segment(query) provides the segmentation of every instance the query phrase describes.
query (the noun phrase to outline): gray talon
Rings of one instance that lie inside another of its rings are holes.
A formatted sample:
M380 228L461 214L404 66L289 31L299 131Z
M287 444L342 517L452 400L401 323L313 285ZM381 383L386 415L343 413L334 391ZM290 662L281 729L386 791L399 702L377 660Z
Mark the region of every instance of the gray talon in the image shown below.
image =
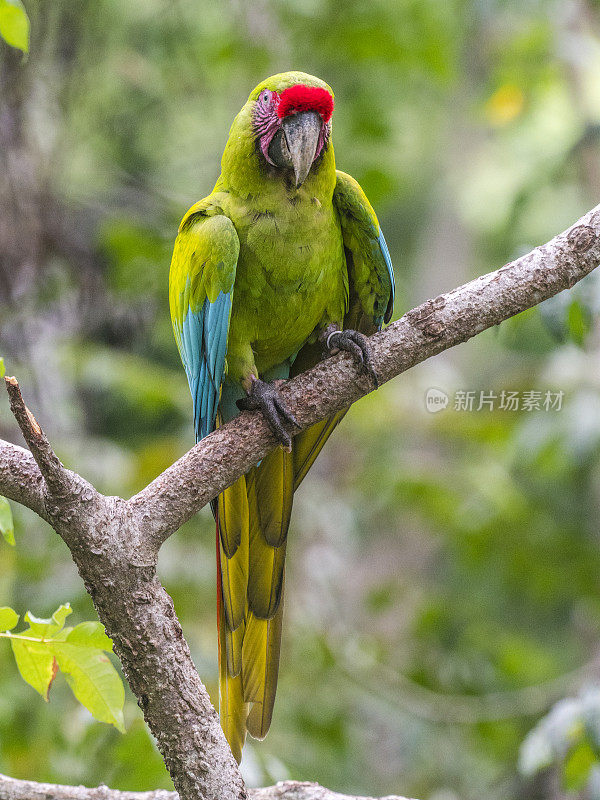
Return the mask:
M363 334L354 330L344 330L342 331L334 331L328 335L326 343L327 350L330 352L336 352L342 350L350 353L355 361L372 380L375 389L379 388L379 380L374 368L372 361L368 338Z
M261 411L271 430L278 440L286 449L291 450L292 440L285 427L286 424L299 428L300 426L293 414L286 407L276 386L257 379L252 384L250 393L244 398L237 401L237 405L240 410Z

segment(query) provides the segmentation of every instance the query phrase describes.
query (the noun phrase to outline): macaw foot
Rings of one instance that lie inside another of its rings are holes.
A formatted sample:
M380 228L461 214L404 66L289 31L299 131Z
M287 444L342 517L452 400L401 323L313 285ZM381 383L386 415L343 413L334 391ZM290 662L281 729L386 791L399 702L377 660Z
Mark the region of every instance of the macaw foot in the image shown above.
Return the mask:
M246 397L237 401L237 405L240 410L260 410L269 425L271 430L281 444L289 451L292 445L292 439L286 428L286 424L300 428L299 424L294 416L287 408L277 387L273 384L267 383L259 379L253 378L250 391Z
M329 353L334 354L342 350L350 353L357 364L361 367L363 372L369 376L373 383L376 390L379 386L379 380L373 365L368 339L365 335L355 330L335 330L327 334L326 341L326 348Z

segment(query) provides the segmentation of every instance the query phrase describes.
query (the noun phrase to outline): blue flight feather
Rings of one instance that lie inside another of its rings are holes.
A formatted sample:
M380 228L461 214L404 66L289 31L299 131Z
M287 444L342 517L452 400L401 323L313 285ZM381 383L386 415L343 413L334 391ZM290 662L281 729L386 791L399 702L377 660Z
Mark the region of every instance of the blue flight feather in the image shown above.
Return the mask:
M395 297L395 280L394 271L389 250L382 231L381 229L378 238L381 251L383 255L388 271L391 283L391 292L389 301L386 310L384 320L386 323L390 319L393 308Z
M190 308L183 321L181 340L187 376L193 403L195 433L197 442L214 430L221 385L224 370L231 303L231 293L220 293L213 304L206 298L201 308L194 313Z

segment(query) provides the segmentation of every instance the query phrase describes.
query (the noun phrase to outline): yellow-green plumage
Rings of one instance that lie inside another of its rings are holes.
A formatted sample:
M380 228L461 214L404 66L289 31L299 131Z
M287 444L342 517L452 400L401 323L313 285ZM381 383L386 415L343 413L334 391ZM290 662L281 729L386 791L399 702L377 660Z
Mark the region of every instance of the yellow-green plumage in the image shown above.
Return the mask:
M222 172L211 195L193 206L184 217L175 246L170 278L170 304L175 334L192 392L197 439L237 413L236 401L248 392L255 378L270 381L303 371L320 357L319 333L331 325L373 332L390 313L393 283L387 251L374 213L358 184L351 177L336 171L333 147L329 140L297 189L289 171L268 164L257 142L255 114L259 97L265 89L280 95L290 86L318 87L333 95L326 83L304 73L292 72L274 76L258 86L234 121L222 159ZM220 710L222 725L235 757L239 762L246 731L262 739L271 722L277 679L283 609L285 550L294 493L344 411L295 437L291 453L279 447L221 494L216 502L218 563Z

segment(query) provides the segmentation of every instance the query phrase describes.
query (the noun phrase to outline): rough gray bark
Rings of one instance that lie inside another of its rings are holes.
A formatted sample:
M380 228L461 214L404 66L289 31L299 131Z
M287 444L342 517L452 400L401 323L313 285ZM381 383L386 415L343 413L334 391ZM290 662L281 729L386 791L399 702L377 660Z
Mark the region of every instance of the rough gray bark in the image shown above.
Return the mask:
M0 800L178 800L178 793L161 790L138 792L111 790L105 786L90 788L80 786L66 786L19 780L0 775ZM248 800L376 800L372 798L343 795L329 790L317 784L306 782L286 781L267 788L248 790ZM383 797L379 800L407 800L395 795Z
M48 522L44 503L45 487L44 480L31 453L23 448L0 439L0 481L4 495L23 505L28 507Z
M206 438L130 500L103 496L81 477L61 465L32 414L25 407L15 378L6 381L12 410L32 453L0 440L0 493L29 507L46 519L66 542L98 612L113 642L126 676L160 748L181 800L241 800L245 798L337 798L319 787L294 784L247 792L222 733L216 715L194 666L170 598L155 576L159 546L187 520L277 444L260 414L244 413ZM600 260L600 205L562 234L523 257L446 294L422 304L370 340L374 365L383 383L420 362L489 328L569 287L593 270ZM372 390L371 384L346 354L336 355L286 384L281 391L303 428L345 407Z

